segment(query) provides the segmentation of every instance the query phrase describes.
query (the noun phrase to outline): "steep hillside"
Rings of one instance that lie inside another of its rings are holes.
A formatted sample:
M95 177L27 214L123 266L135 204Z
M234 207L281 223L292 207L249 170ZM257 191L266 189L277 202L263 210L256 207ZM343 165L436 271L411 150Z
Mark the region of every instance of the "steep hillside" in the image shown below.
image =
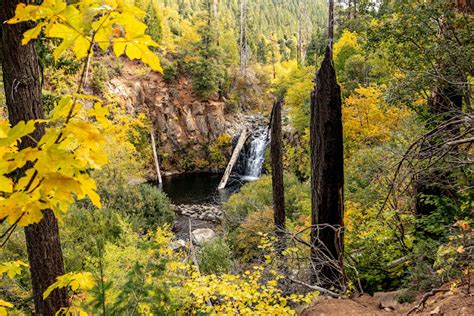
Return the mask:
M159 153L165 172L174 172L204 170L214 170L222 168L222 161L216 161L224 157L210 157L210 150L217 145L223 156L229 155L232 137L236 136L241 130L244 118L242 113L226 113L225 102L217 99L202 100L193 93L189 78L182 77L172 83L167 83L161 74L154 72L142 73L141 66L133 62L126 61L121 75L111 79L107 84L108 91L113 95L119 97L120 103L126 107L128 111L145 113L153 124L153 128L159 143ZM217 144L220 140L221 144Z

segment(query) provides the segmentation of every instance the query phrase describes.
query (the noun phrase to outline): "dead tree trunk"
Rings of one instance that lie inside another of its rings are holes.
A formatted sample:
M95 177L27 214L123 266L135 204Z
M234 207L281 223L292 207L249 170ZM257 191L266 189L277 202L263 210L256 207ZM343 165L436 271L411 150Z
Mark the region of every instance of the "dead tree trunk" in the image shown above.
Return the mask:
M247 13L247 5L246 0L241 0L240 11L240 38L239 42L240 48L240 70L244 72L247 66L248 57L247 34L247 23L246 19Z
M285 248L285 231L286 227L285 220L285 202L284 193L283 170L283 160L282 137L282 117L281 119L283 100L279 100L274 103L271 121L271 153L272 175L272 186L275 232L278 240L276 250L280 255Z
M233 168L247 139L248 137L247 129L244 129L241 134L239 138L238 142L234 150L230 161L226 169L222 179L218 187L219 191L220 190L224 189L227 183Z
M300 1L298 1L298 14L297 18L298 26L298 30L297 49L297 62L298 66L302 66L303 65L302 58L303 53L302 36L302 6Z
M329 0L329 4L328 21L328 36L329 44L330 58L332 59L333 46L334 38L334 0Z
M160 186L161 184L162 186L162 179L161 172L160 170L158 157L156 148L156 144L154 135L154 131L153 130L150 132L152 145L153 157L154 159L157 176L157 180Z
M313 266L320 264L316 272L313 268L313 282L325 285L344 285L343 260L343 187L344 178L343 169L343 138L341 103L341 92L340 87L337 83L335 71L330 55L330 48L328 47L323 61L319 70L316 75L315 88L311 96L311 119L310 130L311 152L311 179L312 201L312 223L313 227L311 233L312 250L311 255Z
M214 0L213 3L213 14L214 22L215 36L216 46L219 46L220 44L219 22L219 0Z
M2 24L3 75L5 87L6 101L10 124L15 125L19 122L43 118L39 67L36 53L33 42L25 46L21 45L22 35L28 28L27 24ZM25 230L27 248L31 274L33 292L36 314L41 315L53 315L62 307L67 306L66 289L56 290L45 300L43 300L43 293L51 284L55 282L57 277L64 274L64 267L57 220L51 210L44 211L44 216L40 223L27 226ZM16 5L26 1L14 0L2 0L0 6L0 20L3 21L14 16ZM44 135L44 128L39 126L32 135L32 139L24 138L20 145L21 149L33 146Z

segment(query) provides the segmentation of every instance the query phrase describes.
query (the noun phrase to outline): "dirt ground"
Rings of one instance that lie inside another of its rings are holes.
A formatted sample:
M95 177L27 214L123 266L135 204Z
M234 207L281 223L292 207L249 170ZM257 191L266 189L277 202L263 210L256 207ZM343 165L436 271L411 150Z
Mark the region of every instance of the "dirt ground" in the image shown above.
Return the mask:
M407 315L407 313L420 303L424 294L420 294L415 302L410 304L399 304L394 298L400 293L394 292L388 292L386 293L377 293L373 296L364 294L358 297L350 299L337 299L326 297L321 297L311 306L301 312L302 316L347 315ZM467 294L467 286L457 288L453 291L450 291L450 284L446 284L441 288L441 291L429 297L421 311L412 311L409 315L459 315L474 316L474 294L471 287L470 294Z

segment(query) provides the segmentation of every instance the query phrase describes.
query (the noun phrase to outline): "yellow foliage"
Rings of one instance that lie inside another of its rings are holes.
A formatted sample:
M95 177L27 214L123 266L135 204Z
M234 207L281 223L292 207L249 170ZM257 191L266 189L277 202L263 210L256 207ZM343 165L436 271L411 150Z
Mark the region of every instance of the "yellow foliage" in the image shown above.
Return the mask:
M371 86L357 88L345 101L342 111L345 137L348 141L359 144L366 143L381 143L389 140L393 131L397 130L401 122L404 118L408 117L409 113L407 109L401 109L388 106L383 99L382 91L377 87Z
M107 158L101 149L105 139L102 134L103 125L89 123L83 119L90 118L77 98L66 96L58 104L51 120L33 120L26 123L22 122L11 128L4 119L0 124L1 128L0 139L0 181L4 184L0 189L0 219L7 219L10 224L16 223L21 226L26 226L40 221L43 216L42 210L51 209L57 217L68 210L69 204L73 202L75 198L81 199L88 196L95 205L100 208L100 200L96 192L95 182L84 171L91 168L98 168L107 162ZM46 124L45 133L36 146L19 150L18 145L19 140L33 132L36 124ZM16 182L6 176L29 162L33 165ZM107 125L101 105L97 104L88 112L93 116Z
M93 288L95 284L95 280L93 276L90 272L80 272L78 273L69 273L58 277L56 282L49 286L45 292L44 291L43 298L46 299L50 295L53 290L60 288L70 287L72 291L76 292L80 290L81 291L87 291Z
M7 316L8 314L7 308L13 308L13 304L10 303L0 299L0 316Z
M0 277L2 277L4 273L5 274L11 279L12 279L17 275L21 273L23 267L27 267L29 266L25 263L21 261L10 261L12 262L7 262L0 264Z
M76 4L67 4L65 0L46 0L40 5L27 5L21 2L17 7L15 16L6 22L13 24L28 21L33 21L37 22L36 26L24 33L23 44L37 38L43 30L46 37L62 39L61 43L53 52L54 59L58 59L66 50L71 49L74 53L77 59L81 59L93 53L92 47L95 42L104 52L112 45L117 58L125 53L131 60L139 59L156 71L162 72L159 59L148 47L159 47L145 32L147 27L142 21L145 16L145 12L130 4L126 1L118 0L91 0L81 1Z
M360 48L357 38L357 33L348 31L349 30L345 30L342 35L340 39L334 44L333 53L334 51L334 58L336 59L341 53L345 48L349 48L358 49Z
M51 209L59 219L75 198L80 199L88 196L94 205L101 207L100 199L96 192L96 185L86 170L99 168L107 163L107 156L103 149L105 142L104 131L113 129L107 118L109 113L97 97L82 95L65 95L52 112L52 117L48 120L34 120L11 127L5 119L0 119L0 219L7 219L8 223L23 226L39 222L43 216L42 210ZM148 46L156 46L149 36L144 34L146 27L140 20L144 17L144 12L121 0L89 0L70 5L61 0L46 0L40 5L27 5L21 2L17 7L16 14L8 23L17 23L27 21L37 21L36 27L24 33L24 44L36 38L43 29L47 37L62 38L61 44L54 52L56 59L67 49L73 49L78 60L92 53L91 46L95 42L105 51L112 43L115 53L119 56L125 52L131 59L140 59L156 70L161 70L158 58L149 50ZM24 137L30 137L39 123L45 125L45 133L36 146L20 150L17 143ZM32 167L22 174L20 178L14 181L8 175L27 164L31 163ZM92 102L93 106L86 110Z
M196 273L184 282L184 286L192 295L194 299L188 308L194 314L198 312L211 314L224 315L296 315L296 311L289 305L289 302L299 304L303 303L310 304L314 298L318 295L316 292L305 295L293 294L289 296L285 296L279 288L277 280L283 277L277 274L275 279L264 281L263 276L264 267L260 266L255 266L251 271L247 271L241 275L235 275L225 274L220 276L212 275L208 275L202 276ZM212 304L207 304L212 301Z

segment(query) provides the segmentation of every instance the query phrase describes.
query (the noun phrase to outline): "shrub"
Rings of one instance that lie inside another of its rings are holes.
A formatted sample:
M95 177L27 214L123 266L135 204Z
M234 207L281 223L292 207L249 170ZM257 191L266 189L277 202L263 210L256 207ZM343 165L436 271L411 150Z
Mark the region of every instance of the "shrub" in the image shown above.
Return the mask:
M166 82L170 83L176 80L178 73L178 66L176 62L165 62L164 60L163 65L163 78Z
M273 209L269 208L262 211L250 213L245 220L236 231L237 235L235 239L235 246L236 254L244 260L244 261L249 262L263 257L264 251L258 247L262 239L261 234L269 234L273 233L274 229Z
M100 187L99 192L103 200L104 206L118 211L122 215L128 218L136 230L143 229L147 230L173 221L174 217L174 213L171 208L169 198L159 189L148 184L143 184L136 186L129 185L124 183L117 183L114 185L110 184L106 187Z
M232 264L231 257L231 251L229 245L222 238L218 238L205 243L200 250L197 257L198 261L199 267L202 273L207 274L220 274L229 272L230 268Z
M215 169L222 169L226 167L227 161L226 156L227 152L231 149L232 143L232 139L230 135L226 134L221 134L216 140L209 148L210 156L210 161Z
M224 206L226 213L226 218L225 225L229 232L235 230L247 217L249 213L261 211L272 206L272 181L270 176L265 176L257 181L246 184L239 193L232 195ZM301 215L310 213L310 188L308 183L303 183L299 182L295 175L285 174L284 178L286 211L288 219L293 220L297 218Z
M61 240L64 254L66 270L69 271L93 270L97 267L94 262L93 258L99 257L99 244L120 242L125 233L125 221L116 211L109 208L105 208L98 210L77 203L72 205L64 220L61 231Z
M107 67L102 64L98 63L97 63L93 65L92 75L92 79L90 84L92 89L94 93L99 94L103 94L104 91L106 86L106 82L110 80L110 79Z

